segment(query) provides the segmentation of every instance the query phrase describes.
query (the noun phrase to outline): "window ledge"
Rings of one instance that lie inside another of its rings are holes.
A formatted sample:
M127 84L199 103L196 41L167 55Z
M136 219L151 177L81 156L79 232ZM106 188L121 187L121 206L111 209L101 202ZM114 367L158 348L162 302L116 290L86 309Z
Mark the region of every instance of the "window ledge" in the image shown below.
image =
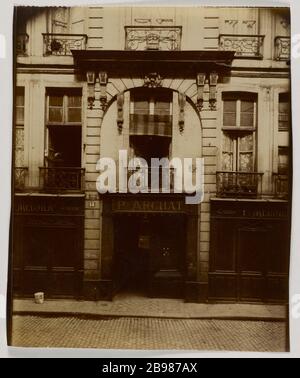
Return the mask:
M239 127L234 126L230 127L222 127L222 130L225 131L238 131L255 132L256 130L256 128L250 127Z

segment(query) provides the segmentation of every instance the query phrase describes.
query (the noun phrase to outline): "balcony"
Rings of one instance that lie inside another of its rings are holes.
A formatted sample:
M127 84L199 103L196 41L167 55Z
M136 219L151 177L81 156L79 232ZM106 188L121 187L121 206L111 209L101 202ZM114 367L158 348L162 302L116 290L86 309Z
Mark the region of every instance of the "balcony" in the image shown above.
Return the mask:
M182 27L172 27L168 26L160 27L151 27L153 26L143 27L138 26L136 27L133 26L129 27L125 27L126 39L126 43L125 50L158 50L167 50L172 51L181 49Z
M85 50L87 46L87 35L75 34L55 34L43 33L44 52L44 56L72 56L72 50Z
M226 198L257 198L261 197L262 191L262 181L263 173L235 172L228 172L223 171L221 172L217 172L217 197Z
M16 192L20 192L24 190L26 186L26 182L28 175L28 168L26 167L16 167L14 170L14 188Z
M40 190L48 192L63 192L67 191L72 192L82 192L84 189L84 178L85 170L81 168L77 168L61 167L50 168L42 167L40 170Z
M285 200L289 198L289 179L288 175L278 174L273 173L274 190L275 198Z
M235 51L235 58L256 59L263 59L263 52L262 52L264 40L264 36L258 35L246 35L222 34L219 38L219 46L221 51Z
M20 34L18 34L16 38L16 52L17 56L27 56L28 54L28 46L29 38L28 34L24 33Z
M290 60L291 48L291 41L289 37L276 37L275 40L275 60L280 61L288 61Z

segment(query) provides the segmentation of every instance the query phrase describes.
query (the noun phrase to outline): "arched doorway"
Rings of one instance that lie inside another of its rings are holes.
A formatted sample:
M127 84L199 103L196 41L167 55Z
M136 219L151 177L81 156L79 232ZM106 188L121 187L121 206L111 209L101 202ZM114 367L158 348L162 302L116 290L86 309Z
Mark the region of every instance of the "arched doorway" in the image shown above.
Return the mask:
M198 206L186 206L184 193L179 194L172 191L168 194L162 192L137 194L123 193L108 194L103 197L102 239L101 254L101 279L108 298L112 299L117 295L135 295L151 297L184 298L195 296L198 276L197 258L198 252ZM190 101L185 99L183 107L180 101L180 94L168 88L157 88L139 87L125 92L123 110L116 101L112 102L104 118L101 133L101 157L111 157L117 160L120 149L127 149L129 158L142 157L150 167L152 158L159 159L166 158L171 159L175 157L180 159L201 157L201 125L199 117ZM122 130L117 128L116 119L122 110L123 119Z

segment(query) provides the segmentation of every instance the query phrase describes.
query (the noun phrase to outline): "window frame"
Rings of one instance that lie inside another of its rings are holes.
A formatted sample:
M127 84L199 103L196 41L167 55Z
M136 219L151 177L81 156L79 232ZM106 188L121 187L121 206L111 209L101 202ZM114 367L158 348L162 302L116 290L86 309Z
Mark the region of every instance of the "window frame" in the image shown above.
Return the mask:
M256 93L224 92L222 95L222 130L227 131L235 131L237 132L242 131L256 131L257 129L258 97ZM225 100L230 101L236 101L236 126L224 126L224 113L225 115L224 107ZM241 110L242 106L242 101L250 101L254 103L253 120L253 126L241 126L241 117L243 112Z
M173 100L171 94L167 93L166 92L166 97L169 96L169 101L165 102L169 104L169 112L165 114L160 114L157 110L156 104L162 102L160 100L163 95L163 92L159 93L158 91L157 95L149 92L149 95L145 90L144 94L143 92L139 93L131 93L130 100L130 114L132 115L137 114L152 115L150 116L159 115L164 115L173 116ZM143 102L148 102L148 109L147 107L148 112L146 113L136 113L136 108L135 104L139 101L135 98L137 97L144 98Z
M252 135L253 139L253 147L252 151L253 157L253 167L252 171L247 173L254 173L257 169L257 150L258 146L257 139L258 106L258 94L250 92L223 92L222 95L222 134L221 163L223 171L223 154L228 153L232 154L232 170L227 172L245 172L240 169L240 157L242 153L240 147L241 143L241 139L247 135ZM236 115L236 126L224 126L224 104L226 100L229 101L235 101ZM241 126L242 108L242 101L246 101L253 102L254 106L253 113L253 127L247 126ZM231 139L233 146L232 151L225 151L224 140L223 138L225 135Z
M290 132L291 128L291 97L289 92L282 92L284 93L279 93L278 102L278 131L279 133L284 132ZM282 103L287 103L289 107L289 109L288 113L284 113L280 112L280 104ZM280 118L282 114L287 115L288 117L287 121L282 121ZM281 127L281 122L285 122L287 123L287 127Z
M22 146L18 146L17 143L17 135L18 131L23 131L23 135L24 137L25 129L25 86L16 86L15 95L15 125L14 138L14 159L15 168L21 168L25 166L24 161L25 163L25 141L24 141ZM23 119L18 121L17 116L17 109L22 107L23 111ZM20 96L19 91L22 91L21 95L23 100L23 104L21 105L17 105L17 97ZM18 165L16 165L18 158L17 159L19 153L23 154L22 155L21 159L22 163Z
M16 103L16 114L15 123L16 127L21 126L19 127L24 127L25 119L25 87L23 86L17 86L16 89L15 97ZM19 90L22 90L22 94L23 102L22 106L18 105L17 104L17 97L20 96L18 93ZM22 108L23 110L23 118L21 121L17 119L17 110L18 108Z
M49 126L82 126L83 120L83 107L82 88L74 88L54 89L52 88L47 90L46 95L46 125ZM62 107L57 106L57 108L62 108L62 122L54 121L50 121L50 96L54 97L55 95L59 95L63 97ZM80 103L80 107L71 107L74 109L81 109L81 121L69 121L69 98L73 96L80 97L81 101Z

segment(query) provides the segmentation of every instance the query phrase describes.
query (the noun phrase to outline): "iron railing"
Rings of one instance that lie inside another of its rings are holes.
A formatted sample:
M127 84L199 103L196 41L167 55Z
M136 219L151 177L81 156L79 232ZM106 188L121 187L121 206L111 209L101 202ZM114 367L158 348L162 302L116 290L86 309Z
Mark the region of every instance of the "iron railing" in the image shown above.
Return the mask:
M26 182L28 175L28 168L26 167L16 167L14 170L14 187L15 191L22 191L24 190L26 186Z
M27 56L28 54L28 46L29 38L28 34L24 33L20 33L22 34L18 34L16 38L16 54L19 56Z
M274 191L275 198L280 199L288 199L289 195L289 179L288 175L280 174L276 174L274 173L273 175Z
M181 48L182 31L182 27L162 26L163 27L149 26L129 26L125 27L126 39L126 43L125 50L180 50Z
M50 55L59 56L72 56L72 50L85 50L87 46L87 35L83 34L65 34L43 33L44 53L45 56L52 56Z
M275 38L275 60L282 61L288 61L290 60L291 48L291 41L290 37L281 37L279 36Z
M258 35L249 35L227 34L222 34L219 38L219 46L220 50L227 51L235 51L235 58L250 58L263 59L263 52L262 52L264 40L264 36Z
M262 181L263 173L251 172L234 172L222 171L217 173L217 197L240 198L259 198L262 193Z
M44 191L58 192L63 191L73 191L82 192L84 189L84 185L85 169L80 168L66 167L55 167L51 168L47 167L40 167L40 189Z

